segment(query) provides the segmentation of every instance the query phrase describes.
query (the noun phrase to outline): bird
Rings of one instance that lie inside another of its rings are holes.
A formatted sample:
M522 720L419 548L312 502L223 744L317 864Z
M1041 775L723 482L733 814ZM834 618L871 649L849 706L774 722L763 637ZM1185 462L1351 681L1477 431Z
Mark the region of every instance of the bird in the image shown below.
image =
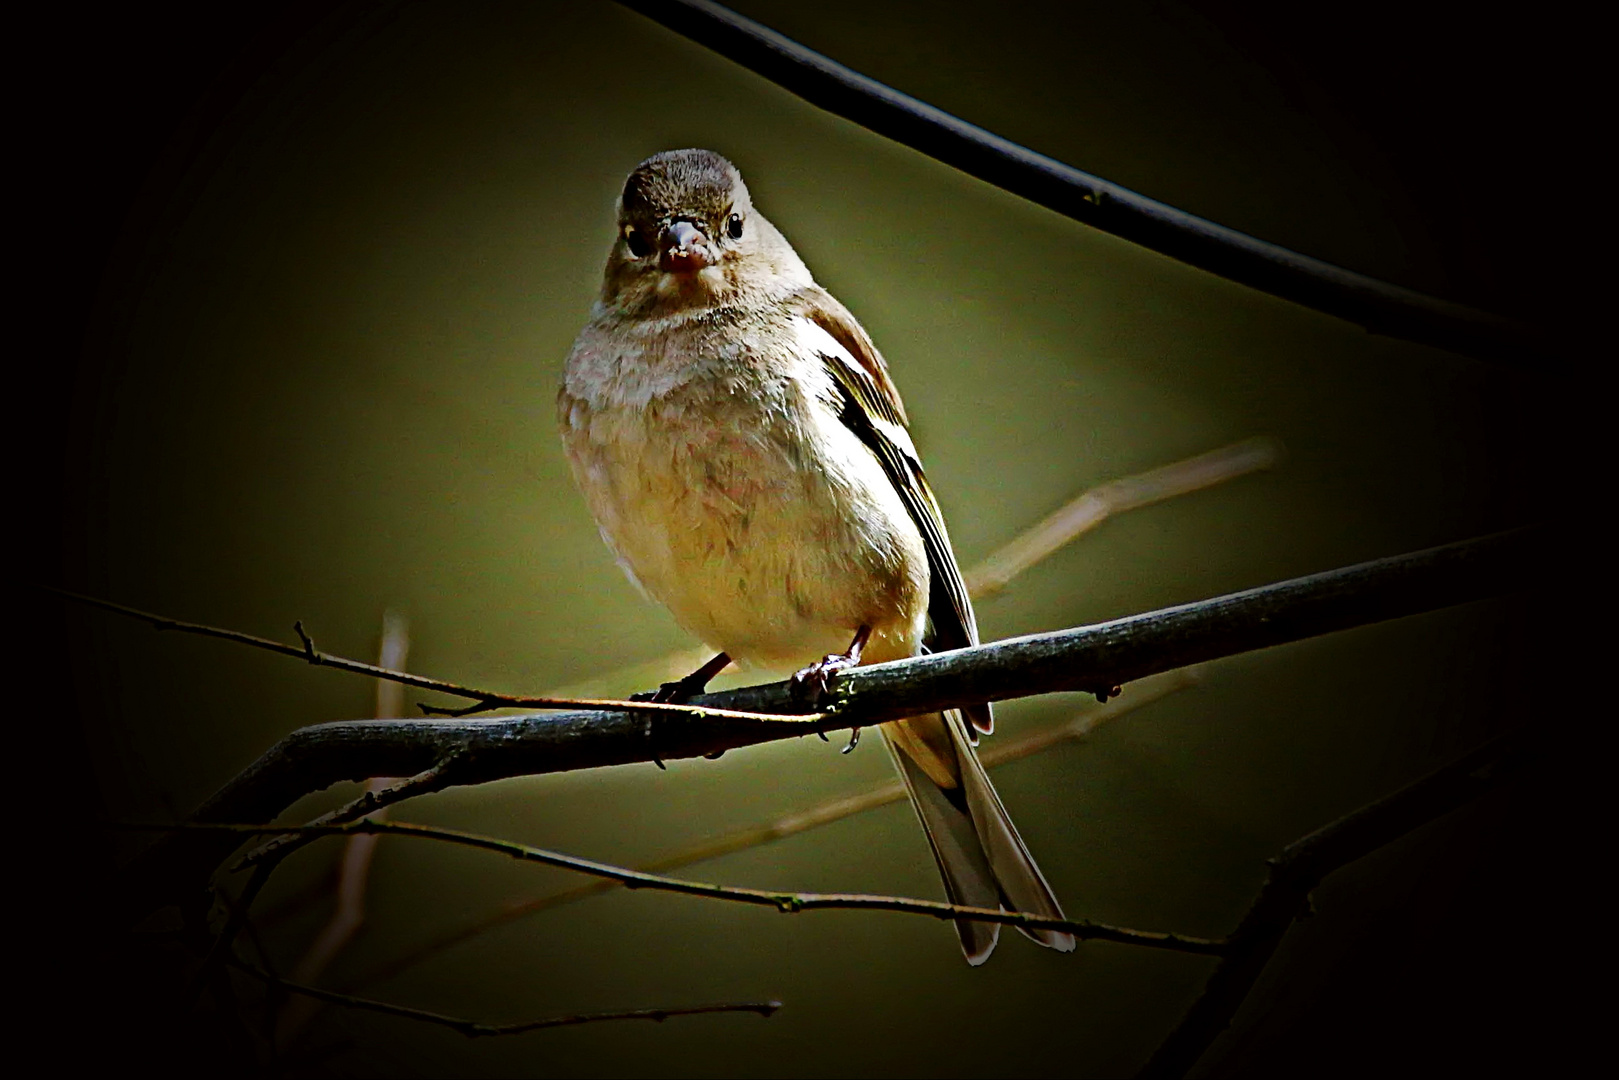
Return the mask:
M940 511L908 431L907 413L881 353L849 310L819 285L785 236L756 208L737 167L714 151L683 148L654 154L631 170L616 200L616 231L590 317L569 352L557 400L558 425L568 465L607 545L632 583L717 654L699 670L656 691L657 700L686 701L729 664L796 669L794 684L821 696L834 676L851 667L977 644L976 619ZM1014 826L975 753L978 737L994 730L988 703L884 723L879 728L930 844L951 903L1064 919L1059 903ZM989 959L1000 925L963 918L954 922L963 953L974 967ZM1018 926L1037 943L1066 953L1076 946L1071 933Z

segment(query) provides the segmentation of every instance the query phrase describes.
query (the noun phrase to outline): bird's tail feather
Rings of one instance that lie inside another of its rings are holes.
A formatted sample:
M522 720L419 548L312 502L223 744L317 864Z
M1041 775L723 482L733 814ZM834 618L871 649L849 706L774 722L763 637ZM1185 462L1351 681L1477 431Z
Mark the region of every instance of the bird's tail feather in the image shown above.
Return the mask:
M970 745L960 715L950 713L909 719L880 728L930 843L950 902L960 905L1010 909L1059 919L1064 917L1056 899L1021 840ZM974 966L987 960L998 939L999 925L962 920L955 923L965 957ZM1076 946L1072 935L1046 930L1021 930L1039 944L1069 952ZM927 769L915 759L918 754L937 757L950 753L953 762L930 761ZM946 789L932 774L959 776L960 784Z

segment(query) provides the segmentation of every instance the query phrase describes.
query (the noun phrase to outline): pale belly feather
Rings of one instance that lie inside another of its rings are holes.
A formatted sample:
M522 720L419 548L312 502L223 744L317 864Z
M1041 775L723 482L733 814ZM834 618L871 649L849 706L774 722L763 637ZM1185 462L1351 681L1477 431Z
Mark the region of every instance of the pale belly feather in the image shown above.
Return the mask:
M564 440L576 478L620 563L644 591L667 606L681 626L742 663L794 667L847 647L856 627L872 626L871 661L911 655L923 636L929 575L921 536L874 456L803 381L721 392L688 383L635 407L564 402Z

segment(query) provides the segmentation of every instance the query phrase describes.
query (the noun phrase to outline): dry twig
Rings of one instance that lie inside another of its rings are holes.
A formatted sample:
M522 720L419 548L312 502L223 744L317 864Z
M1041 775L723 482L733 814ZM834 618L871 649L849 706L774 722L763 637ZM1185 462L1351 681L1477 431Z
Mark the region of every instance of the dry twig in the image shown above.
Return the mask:
M1176 934L1118 927L1086 920L1055 919L1011 911L956 905L943 902L874 894L789 892L717 885L629 869L505 840L452 829L401 822L363 819L342 824L289 826L194 822L173 824L115 823L110 827L143 831L194 832L258 835L286 832L312 836L346 836L369 833L435 840L503 854L514 859L571 870L614 881L630 888L671 892L772 908L787 915L814 910L871 910L923 915L941 919L967 918L988 923L1067 932L1081 938L1205 955L1222 955L1224 942ZM265 861L258 869L274 865Z
M720 1013L752 1013L768 1019L783 1006L779 1001L720 1003L565 1015L507 1024L489 1024L434 1012L326 990L279 978L266 971L238 961L231 965L276 989L325 1003L375 1012L447 1027L469 1038L515 1035L543 1029L618 1020L646 1020L659 1022L672 1017Z
M1108 517L1213 486L1253 472L1275 467L1284 458L1281 443L1269 437L1255 437L1159 468L1099 485L1086 491L997 550L964 575L973 600L999 593L1015 578L1079 536L1103 523Z

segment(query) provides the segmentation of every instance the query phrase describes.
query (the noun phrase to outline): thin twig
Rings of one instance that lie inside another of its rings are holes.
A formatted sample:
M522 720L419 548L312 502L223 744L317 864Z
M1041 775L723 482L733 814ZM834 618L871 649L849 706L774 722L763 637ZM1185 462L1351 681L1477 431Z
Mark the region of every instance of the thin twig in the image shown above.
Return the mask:
M474 700L472 708L456 711L436 710L423 705L423 712L462 715L499 708L590 709L697 719L751 720L776 722L791 721L814 724L824 719L823 714L802 712L801 703L782 713L765 713L708 706L614 699L508 695L405 672L397 671L319 651L299 620L293 626L301 641L297 646L233 630L180 620L40 583L37 588L69 600L143 621L159 630L183 632L235 642L302 660L312 665L396 682L418 689L438 692Z
M1490 359L1546 369L1551 356L1546 336L1512 321L1372 278L1258 239L1149 198L1016 144L854 71L762 25L708 0L619 0L625 6L718 53L817 106L1038 205L1206 271L1360 325L1373 332Z
M503 854L518 860L567 869L615 881L631 889L649 889L768 907L787 914L826 909L889 911L945 919L962 919L1019 927L1062 931L1081 938L1205 955L1222 955L1224 942L1178 934L1130 929L1084 920L1054 919L1020 912L957 905L914 898L870 894L786 892L709 884L629 869L474 833L411 823L363 819L342 824L302 826L255 825L236 823L110 823L109 827L141 831L178 832L210 832L256 835L286 832L318 836L345 836L370 833L435 840Z
M339 824L378 814L387 807L407 799L437 792L453 784L453 769L457 758L452 756L420 773L383 788L368 787L359 797L310 821L309 826ZM305 846L316 834L288 830L244 854L231 869L237 872L271 860L278 862L300 847Z
M710 838L639 866L640 871L666 873L693 864L780 840L857 814L901 801L906 796L902 783L896 780L877 784L865 790L835 797L769 821ZM1086 710L1068 721L1016 737L1004 738L980 751L981 761L987 768L1025 758L1088 735L1103 724L1198 682L1197 668L1188 668L1147 679L1132 687L1132 694ZM385 962L347 983L350 989L372 984L394 977L430 957L502 925L619 888L617 881L596 878L574 887L506 905L490 915L444 933L405 954Z
M1190 458L1091 488L1002 546L964 575L972 599L981 599L1002 590L1014 579L1079 536L1103 523L1108 517L1213 486L1253 472L1275 467L1285 456L1280 442L1270 437L1255 437Z
M1211 976L1200 997L1138 1075L1150 1078L1183 1077L1230 1023L1292 924L1309 910L1309 895L1327 875L1423 826L1503 783L1535 760L1545 736L1520 729L1497 738L1407 786L1334 821L1288 846L1270 865L1269 876L1250 909L1228 940L1228 954Z
M779 1001L721 1003L566 1015L506 1024L490 1024L326 990L275 977L267 972L238 961L233 966L273 987L330 1004L380 1013L448 1027L469 1038L515 1035L543 1029L619 1020L646 1020L660 1022L668 1018L704 1014L746 1012L769 1018L783 1006Z

